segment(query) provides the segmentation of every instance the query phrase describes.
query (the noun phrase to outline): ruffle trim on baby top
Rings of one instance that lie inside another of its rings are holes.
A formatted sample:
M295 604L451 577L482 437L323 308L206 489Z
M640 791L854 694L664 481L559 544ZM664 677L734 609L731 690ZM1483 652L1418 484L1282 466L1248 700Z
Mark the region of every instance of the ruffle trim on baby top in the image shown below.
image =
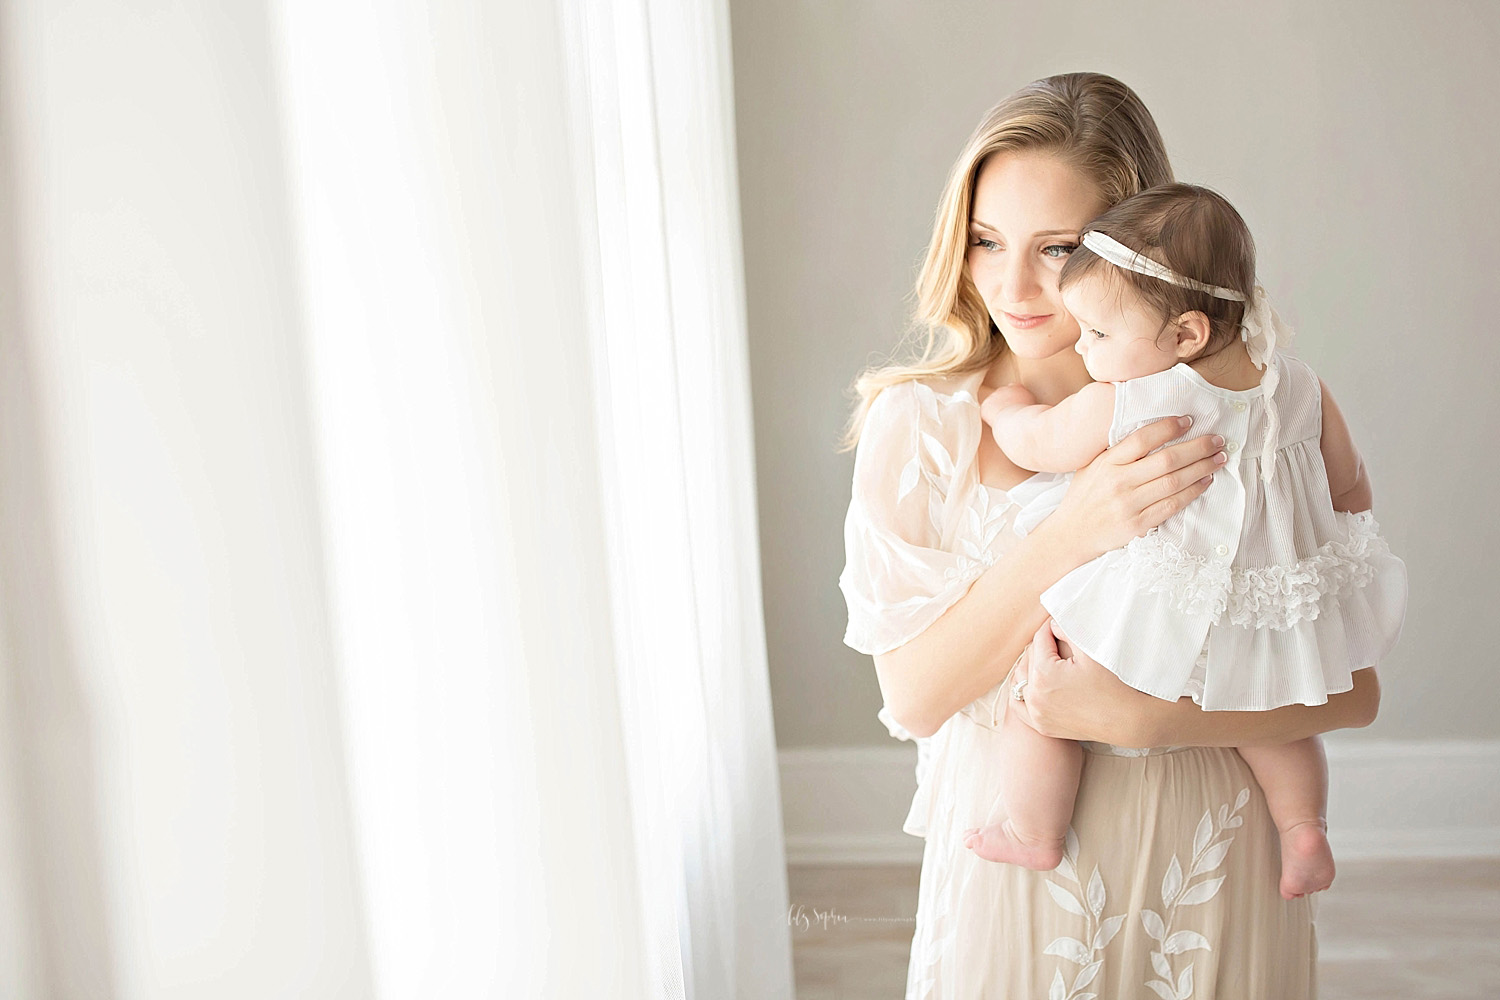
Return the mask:
M1214 624L1286 630L1301 622L1315 620L1325 611L1334 608L1340 595L1368 584L1374 577L1378 561L1391 553L1370 510L1346 516L1348 539L1332 539L1310 555L1290 565L1232 568L1186 552L1154 532L1136 539L1127 546L1130 583L1149 593L1170 593L1174 608L1191 615L1210 614Z

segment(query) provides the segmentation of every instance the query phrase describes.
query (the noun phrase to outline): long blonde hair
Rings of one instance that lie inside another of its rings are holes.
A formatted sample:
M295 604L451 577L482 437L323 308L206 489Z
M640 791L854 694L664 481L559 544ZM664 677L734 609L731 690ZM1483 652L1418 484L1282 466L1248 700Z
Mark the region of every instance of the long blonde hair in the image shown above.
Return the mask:
M915 328L926 335L920 358L910 363L870 367L859 374L852 389L859 399L840 442L840 453L856 447L871 402L881 389L902 382L936 376L970 373L990 366L1007 348L966 268L968 233L975 180L987 157L996 152L1035 151L1053 153L1084 172L1111 207L1142 190L1174 180L1165 148L1154 120L1138 96L1123 83L1102 73L1072 73L1048 77L1028 84L988 111L971 135L950 172L938 206L931 240L916 285Z

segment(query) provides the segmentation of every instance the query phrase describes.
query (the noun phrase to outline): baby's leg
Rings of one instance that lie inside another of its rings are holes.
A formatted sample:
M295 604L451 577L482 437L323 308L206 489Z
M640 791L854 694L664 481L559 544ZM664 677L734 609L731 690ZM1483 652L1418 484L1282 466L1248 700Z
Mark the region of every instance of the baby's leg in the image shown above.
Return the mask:
M1280 746L1239 748L1240 753L1255 774L1264 792L1270 812L1280 834L1282 862L1280 890L1284 898L1291 899L1329 888L1335 875L1334 859L1327 838L1326 814L1328 783L1326 759L1320 738L1312 737Z
M1015 715L1007 689L1005 715L998 732L1007 772L1004 799L1005 820L964 832L964 844L988 860L1011 863L1034 870L1052 870L1061 862L1066 831L1071 818L1081 770L1083 749L1075 742L1042 736Z

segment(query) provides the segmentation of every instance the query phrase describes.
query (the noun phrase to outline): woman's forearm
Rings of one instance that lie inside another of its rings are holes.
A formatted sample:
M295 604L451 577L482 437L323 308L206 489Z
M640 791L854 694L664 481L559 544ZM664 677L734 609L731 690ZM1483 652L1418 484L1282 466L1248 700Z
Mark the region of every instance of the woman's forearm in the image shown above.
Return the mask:
M1093 555L1079 547L1063 520L1053 515L1017 543L1005 557L979 577L967 593L926 630L902 646L874 657L884 703L898 722L916 736L928 736L935 732L948 718L1002 681L1046 615L1039 602L1042 591Z
M1292 705L1266 711L1203 711L1186 698L1174 704L1146 696L1150 701L1139 705L1123 719L1125 745L1146 746L1260 746L1282 744L1337 729L1369 726L1379 709L1380 691L1375 667L1354 672L1352 690L1334 695L1322 706Z

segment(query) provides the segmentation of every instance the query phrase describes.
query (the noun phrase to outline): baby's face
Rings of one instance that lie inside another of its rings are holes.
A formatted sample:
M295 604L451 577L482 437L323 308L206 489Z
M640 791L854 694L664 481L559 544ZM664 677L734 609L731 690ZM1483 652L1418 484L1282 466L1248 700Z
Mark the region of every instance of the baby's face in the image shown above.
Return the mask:
M1062 293L1063 305L1079 324L1080 336L1076 346L1091 377L1097 381L1119 382L1168 370L1179 361L1174 337L1163 329L1160 317L1145 305L1128 285L1100 275L1090 275L1069 285Z

